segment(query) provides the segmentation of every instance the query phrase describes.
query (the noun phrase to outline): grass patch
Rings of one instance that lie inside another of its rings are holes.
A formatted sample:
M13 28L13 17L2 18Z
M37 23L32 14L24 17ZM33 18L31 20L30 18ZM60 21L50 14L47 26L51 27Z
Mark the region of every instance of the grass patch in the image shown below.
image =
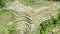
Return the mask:
M3 34L17 34L16 27L16 22L14 17L15 15L11 12L13 11L9 10L3 9L5 10L1 10L0 13L0 33Z
M30 6L34 8L40 7L47 6L51 5L53 2L51 1L47 1L42 3L38 3L34 0L32 1L34 2L29 2L29 0L18 0L19 2L27 6Z

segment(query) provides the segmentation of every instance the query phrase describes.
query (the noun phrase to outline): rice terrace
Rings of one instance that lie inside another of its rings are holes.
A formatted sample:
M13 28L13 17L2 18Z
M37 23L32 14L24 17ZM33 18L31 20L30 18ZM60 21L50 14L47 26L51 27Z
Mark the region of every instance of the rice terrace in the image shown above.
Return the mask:
M60 34L60 0L0 0L0 34Z

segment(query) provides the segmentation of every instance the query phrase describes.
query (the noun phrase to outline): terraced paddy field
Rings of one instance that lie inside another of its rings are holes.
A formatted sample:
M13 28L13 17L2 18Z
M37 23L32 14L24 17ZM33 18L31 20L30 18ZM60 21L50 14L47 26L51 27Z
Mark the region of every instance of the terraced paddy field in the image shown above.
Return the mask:
M0 34L60 34L60 2L50 1L46 1L42 3L37 3L33 2L35 3L31 2L31 3L26 0L15 0L11 1L13 0L8 0L5 7L1 8L0 9ZM34 1L35 0L33 0L33 1Z

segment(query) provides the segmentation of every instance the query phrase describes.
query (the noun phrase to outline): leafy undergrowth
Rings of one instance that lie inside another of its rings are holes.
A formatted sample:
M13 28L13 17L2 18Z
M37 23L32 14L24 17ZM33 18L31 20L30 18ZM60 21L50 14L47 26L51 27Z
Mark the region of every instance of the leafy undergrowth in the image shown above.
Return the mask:
M9 10L4 9L0 11L0 34L16 34L17 33L16 28L16 22L14 17L15 15L11 12L13 11Z
M60 10L57 15L48 20L47 20L41 23L40 26L38 27L38 30L36 31L36 34L38 33L38 34L59 34L60 30L59 28L60 27ZM55 29L56 26L58 28L58 32L57 29ZM56 31L55 33L54 31ZM55 30L54 29L55 29ZM54 31L53 31L54 30Z

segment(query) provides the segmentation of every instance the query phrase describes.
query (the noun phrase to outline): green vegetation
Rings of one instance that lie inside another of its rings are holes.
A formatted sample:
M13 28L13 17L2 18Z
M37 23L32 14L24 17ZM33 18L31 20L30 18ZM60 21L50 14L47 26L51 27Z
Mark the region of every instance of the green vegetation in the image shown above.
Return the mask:
M17 34L16 27L16 22L14 17L15 15L11 12L13 11L9 10L4 9L0 11L0 33L3 34Z
M45 1L44 3L44 0L41 4L40 2L42 1L38 2L37 0L18 0L19 2L27 6L30 6L34 8L37 7L35 8L39 7L48 6L54 2L51 1L47 1L49 2Z
M6 0L0 0L0 8L3 8L5 6Z
M60 1L60 0L48 0L51 1Z
M0 8L1 8L1 10L0 10L0 34L17 34L18 31L16 30L16 26L17 26L16 24L18 23L16 21L15 17L16 15L14 15L12 10L8 10L8 9L6 9L7 7L5 9L2 9L3 8L5 7L5 4L6 4L6 0L0 0ZM54 29L56 26L60 26L60 8L58 14L56 16L54 16L51 19L42 22L38 27L37 31L34 30L35 32L33 32L34 34L48 34L50 32L50 30ZM23 30L24 31L24 34L30 34L31 32L30 31L31 30L31 27L30 28L31 24L34 24L36 22L32 23L34 19L35 16L35 12L34 15L31 13L31 16L30 13L29 14L25 12L24 14L23 12L20 12L20 14L19 13L17 17L19 17L19 20L17 19L17 21L21 22L24 21L25 24L26 24L26 29L25 29L26 31ZM54 2L55 0L52 1L48 1L48 2L46 1L45 2L42 2L42 3L36 2L36 0L18 0L20 3L24 4L24 5L33 7L33 8L38 7L39 8L40 7L51 5L52 3L54 4L55 3L57 4L58 2ZM57 32L53 32L51 31L52 32L52 34L54 33L54 34L57 34ZM14 1L14 0L8 0L8 1ZM13 6L12 4L11 6ZM16 11L18 13L18 11ZM55 1L58 1L58 0ZM14 8L14 7L11 7ZM43 10L42 10L43 13ZM32 17L33 17L33 20ZM17 24L20 25L20 24ZM58 33L60 32L60 31ZM60 1L60 0L59 0ZM41 2L41 1L40 1ZM16 5L17 6L17 5ZM8 7L9 8L9 7ZM23 8L23 7L22 7ZM38 12L37 12L38 13ZM39 13L40 14L40 13ZM38 17L38 16L37 16ZM30 18L31 18L31 19ZM37 19L36 19L37 20ZM25 22L26 22L26 23ZM33 25L34 26L34 25ZM20 26L19 26L20 27ZM30 30L29 29L30 29ZM19 33L20 33L20 32Z
M24 4L27 5L33 5L35 2L35 0L19 0L19 2Z
M52 32L52 29L56 27L56 26L60 26L60 12L59 10L58 14L50 19L43 22L42 22L38 28L38 30L39 32L37 33L42 34L49 34L47 33L51 30L52 34L54 33L59 34L55 32Z

